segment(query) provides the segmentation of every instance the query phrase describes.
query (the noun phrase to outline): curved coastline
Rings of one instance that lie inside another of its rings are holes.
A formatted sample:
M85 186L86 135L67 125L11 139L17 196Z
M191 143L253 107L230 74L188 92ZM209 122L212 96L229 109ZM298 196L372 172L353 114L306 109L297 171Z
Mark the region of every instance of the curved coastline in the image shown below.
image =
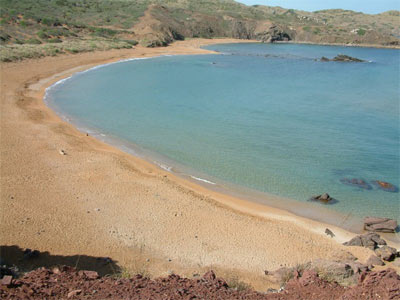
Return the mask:
M102 64L80 71L78 71L49 85L46 85L43 99L44 103L58 115L63 120L71 124L83 134L89 134L99 140L124 152L146 161L151 164L184 180L188 180L192 183L200 185L209 190L246 201L268 206L285 211L299 217L304 217L330 226L333 225L353 233L358 233L362 232L362 219L351 215L346 215L341 213L324 207L298 201L236 185L227 182L220 179L212 178L208 174L203 174L195 170L147 149L143 149L140 145L121 139L106 132L102 132L96 128L91 128L71 116L65 114L57 109L48 98L51 90L75 76L115 64L138 60L159 58L173 55L156 55L158 56L143 58L135 58L122 59L114 62ZM211 50L209 54L214 54Z
M98 131L95 137L100 141L118 149L160 170L175 176L176 182L197 192L206 193L215 197L217 202L242 213L246 213L253 216L275 218L281 220L289 220L303 225L308 230L321 233L321 228L332 227L337 231L343 231L340 235L347 236L362 233L363 227L361 218L331 210L324 207L320 207L275 195L231 184L222 180L211 178L205 174L200 175L194 170L171 160L166 164L167 159L160 154L152 153L148 150L144 150L141 146ZM124 62L170 56L208 54L225 54L202 48L204 46L222 43L229 43L229 40L196 45L196 49L206 51L202 52L175 54L162 54L146 57L134 57L121 59L96 65L79 71L65 70L69 75L54 74L56 77L61 76L59 80L46 84L40 88L44 90L43 102L59 116L83 134L87 133L84 126L80 129L70 118L59 113L46 102L47 93L54 87L77 75L115 64ZM307 227L301 219L318 223L321 227L317 231L314 226ZM253 42L257 43L260 41L234 40L234 42L246 43ZM386 238L397 243L397 238L387 234ZM322 44L315 45L334 46L344 46L340 44ZM296 44L309 44L300 42ZM358 45L345 45L349 47ZM345 242L345 238L339 242Z
M281 232L284 228L290 231L296 229L293 234L300 233L305 240L311 241L311 245L299 244L294 245L291 241L285 239L274 242L293 245L280 253L282 249L276 251L270 250L269 254L279 252L275 256L284 258L286 263L291 264L295 261L301 262L308 257L325 257L328 249L339 251L344 248L340 244L354 236L354 234L335 226L328 226L337 234L334 239L328 239L324 233L326 224L295 215L286 211L257 203L250 202L218 191L214 191L206 186L187 178L182 178L154 164L108 145L92 137L87 137L72 125L64 121L45 105L43 99L47 88L56 82L66 78L77 72L108 63L112 63L135 54L125 51L123 58L122 52L115 52L114 56L104 56L95 61L86 58L87 62L75 67L68 67L66 63L54 69L49 68L21 82L15 88L16 92L15 103L20 107L22 112L33 119L25 124L38 122L58 136L57 141L49 141L46 150L51 156L46 161L61 178L69 172L70 168L69 163L57 164L60 157L58 149L65 146L67 151L66 160L70 155L68 150L72 149L71 157L78 156L78 163L84 162L91 163L95 160L109 158L114 165L118 160L117 168L121 166L129 172L138 173L138 179L154 178L158 182L156 186L161 183L165 183L188 197L194 197L198 200L204 200L199 204L208 206L211 212L220 211L234 219L246 218L246 222L250 222L266 228L273 226L278 226L277 232ZM34 224L42 224L50 234L54 231L60 233L59 225L54 228L46 228L40 221L54 218L40 212L39 217L32 226L28 224L23 232L20 232L19 225L14 225L15 221L28 213L36 214L18 203L10 203L2 201L3 211L2 217L4 224L1 234L2 244L18 244L23 247L29 247L57 253L78 253L94 255L106 255L115 251L116 257L121 263L129 266L133 250L128 239L123 236L123 224L113 223L104 217L92 216L94 212L86 213L86 207L94 200L88 195L92 195L97 199L104 198L94 204L106 211L110 204L110 199L97 193L99 191L87 187L87 202L67 203L70 207L64 208L67 212L75 212L83 209L82 213L74 215L72 225L69 218L64 219L57 211L64 209L55 207L60 204L57 199L43 197L43 201L34 204L43 210L49 209L48 214L54 213L54 217L61 224L69 224L69 229L75 233L79 232L79 237L57 236L53 235L50 240L36 237L35 232L37 228ZM248 275L249 281L254 282L254 273L260 272L261 268L272 268L280 263L273 259L260 265L259 260L254 261L254 257L246 257L253 254L252 249L238 249L241 256L237 258L237 253L219 253L218 248L209 249L204 245L212 254L212 258L203 254L196 258L179 255L181 245L167 245L166 250L172 258L178 261L174 266L174 270L179 271L185 269L178 266L188 261L200 261L202 266L219 265L221 269L227 269L227 265L234 265L238 270L245 270L244 274ZM16 194L22 198L24 193L27 200L23 204L29 207L30 189L25 189L14 191L9 189L17 187L11 179L5 178L2 182L2 200ZM191 45L191 50L183 48L178 50L176 54L204 54L210 52L197 48L205 42L196 41L195 45ZM113 233L101 234L96 231L96 227L104 224L122 231L121 235L117 236ZM352 249L347 249L362 260L370 253L363 249ZM120 205L119 211L125 211L130 216L128 209L133 209L128 204L113 198L116 202L110 205ZM252 239L242 235L240 239L234 239L236 243L240 241L250 246L257 242ZM164 257L160 250L166 245L159 241L161 248L153 250L154 260L158 261L156 257ZM33 116L34 112L28 112L25 105L32 105L40 109L40 113ZM169 48L155 50L144 55L154 56L164 52L168 52ZM65 238L70 241L75 240L77 244L70 244L64 248L62 243L58 245ZM24 71L22 63L17 63L9 67ZM86 176L91 180L91 174L80 174L76 175L78 181ZM258 235L254 232L256 241L264 241L266 237ZM260 249L260 256L269 248L263 245ZM79 156L82 149L92 155ZM2 157L2 164L6 170L10 168ZM119 216L110 213L113 221L117 221ZM145 191L140 193L152 192L152 184ZM219 255L230 256L225 259L218 260ZM76 140L86 141L84 145L77 144ZM189 254L196 251L185 246ZM95 217L94 221L86 221L94 223L86 223L85 218L89 219ZM84 224L92 224L82 232L82 226L88 226ZM185 205L189 205L186 201L181 213L186 212ZM13 211L10 215L5 215L4 211ZM151 249L151 243L145 239L146 244ZM315 247L307 254L307 247ZM207 245L212 245L216 243L207 240ZM215 40L210 42L220 43L225 41ZM390 243L398 247L398 241ZM73 189L73 183L65 183L66 186L70 185ZM121 194L126 195L121 185ZM298 245L304 250L295 250ZM135 241L140 241L140 237L134 237ZM51 58L48 60L56 59L60 60L64 58ZM96 239L90 237L94 232ZM34 152L36 148L26 150ZM40 188L46 190L46 184ZM133 163L135 169L130 168ZM103 174L106 170L98 172ZM222 238L218 232L217 237ZM172 267L167 265L164 269ZM19 111L14 113L19 116ZM21 103L19 99L25 99ZM31 158L31 152L27 153ZM14 161L10 158L10 164ZM214 232L208 232L211 236ZM233 264L237 261L237 267ZM31 232L32 236L26 235ZM221 221L226 220L225 216ZM97 156L98 152L102 156ZM191 228L191 224L186 225ZM239 231L239 226L235 230ZM154 238L159 235L154 234ZM213 220L217 223L218 219ZM80 198L84 197L79 194ZM221 252L225 251L221 248Z

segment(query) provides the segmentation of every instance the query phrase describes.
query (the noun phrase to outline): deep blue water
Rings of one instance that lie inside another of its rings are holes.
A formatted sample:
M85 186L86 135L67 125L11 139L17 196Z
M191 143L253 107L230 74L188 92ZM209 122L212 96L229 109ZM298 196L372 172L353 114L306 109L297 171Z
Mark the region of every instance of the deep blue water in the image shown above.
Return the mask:
M341 178L357 178L369 183L375 179L399 185L399 64L400 50L334 47L330 46L274 44L229 44L207 47L224 55L171 56L113 64L87 72L78 74L51 89L46 97L51 107L86 126L130 142L188 168L212 181L221 181L301 201L307 201L311 195L327 192L339 201L328 208L359 216L374 215L400 219L400 195L382 190L371 184L370 190L343 184ZM370 62L364 63L319 62L314 60L322 56L333 57L341 52Z

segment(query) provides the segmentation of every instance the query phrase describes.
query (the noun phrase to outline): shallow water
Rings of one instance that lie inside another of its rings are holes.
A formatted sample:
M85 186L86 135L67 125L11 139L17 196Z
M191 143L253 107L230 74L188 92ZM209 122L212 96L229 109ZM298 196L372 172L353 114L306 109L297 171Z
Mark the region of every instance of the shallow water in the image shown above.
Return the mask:
M382 190L371 184L370 190L344 184L339 180L357 178L367 181L380 180L399 185L399 50L280 44L229 44L206 47L220 52L224 55L171 56L113 64L76 75L49 89L46 101L57 111L84 126L135 144L146 152L156 155L159 162L167 169L177 164L193 171L193 176L214 183L224 182L300 201L307 201L311 195L327 192L339 201L328 208L344 213L362 217L366 215L384 216L399 219L400 205L399 194ZM343 63L314 61L322 56L332 57L340 53L353 56L369 61L365 63ZM313 204L317 209L321 204Z

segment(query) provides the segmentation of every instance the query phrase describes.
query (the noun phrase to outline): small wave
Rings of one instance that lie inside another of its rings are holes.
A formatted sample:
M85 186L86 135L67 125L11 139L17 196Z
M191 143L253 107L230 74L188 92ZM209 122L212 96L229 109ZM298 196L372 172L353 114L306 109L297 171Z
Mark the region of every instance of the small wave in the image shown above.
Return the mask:
M193 176L189 176L192 178L196 180L204 182L210 184L215 185L217 184L213 182L205 179Z
M160 167L160 168L169 172L171 172L172 169L173 168L167 165L162 164L155 161L153 162Z

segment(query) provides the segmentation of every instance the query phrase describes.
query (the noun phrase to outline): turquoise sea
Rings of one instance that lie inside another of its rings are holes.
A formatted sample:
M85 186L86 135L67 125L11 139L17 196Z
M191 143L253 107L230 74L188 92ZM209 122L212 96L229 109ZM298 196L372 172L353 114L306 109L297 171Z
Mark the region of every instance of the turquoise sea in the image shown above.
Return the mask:
M206 48L222 53L214 55L166 56L149 59L133 60L107 65L74 75L48 89L46 99L47 104L81 129L156 162L165 169L188 175L211 188L222 185L280 196L285 204L285 198L296 200L286 204L289 210L296 212L295 203L308 203L310 196L326 192L339 201L326 208L347 215L359 217L370 215L400 219L400 193L381 190L371 182L378 179L399 186L400 148L399 136L400 50L365 48L285 44L246 44L215 45ZM323 56L331 58L341 53L364 59L365 63L321 62L314 60ZM369 189L343 183L344 179L363 179ZM317 215L322 203L309 203L307 209Z

